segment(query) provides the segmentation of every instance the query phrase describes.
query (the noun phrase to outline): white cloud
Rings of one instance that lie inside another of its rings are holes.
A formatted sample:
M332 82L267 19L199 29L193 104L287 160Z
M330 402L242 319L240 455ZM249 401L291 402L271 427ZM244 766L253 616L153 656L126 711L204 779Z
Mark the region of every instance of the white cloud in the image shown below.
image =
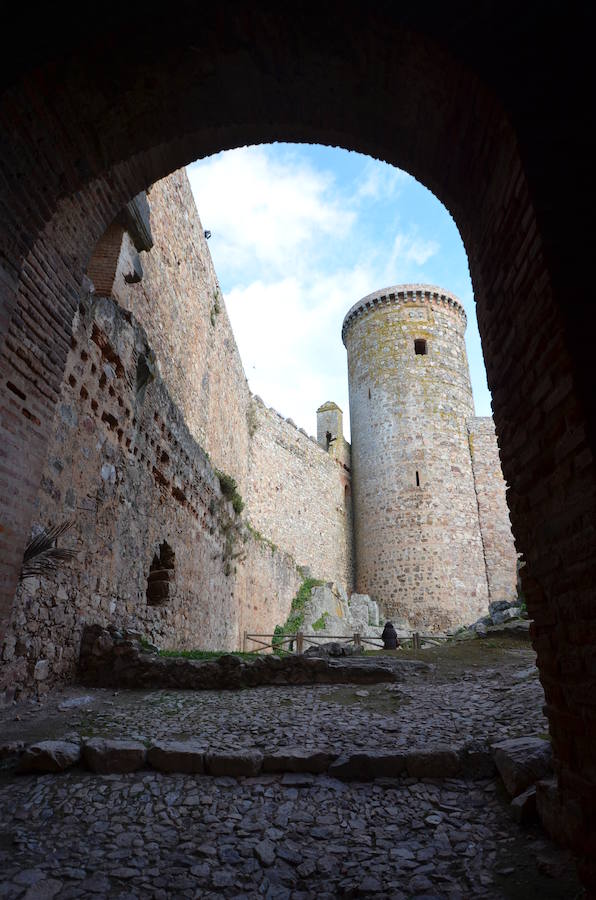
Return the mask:
M316 428L315 410L323 401L334 400L344 409L347 437L349 416L345 349L341 341L341 323L351 304L372 291L398 282L422 280L420 268L439 251L438 242L419 235L414 222L404 231L396 230L400 218L397 197L412 176L364 157L356 179L342 181L331 172L315 165L305 152L278 146L240 148L191 165L187 170L203 226L213 232L209 243L250 387L267 403L312 434ZM397 200L394 205L384 203L389 197Z
M346 434L349 421L346 363L345 350L340 338L343 317L351 304L366 293L371 282L371 272L358 266L350 270L336 271L303 280L291 276L276 282L255 281L245 287L234 287L226 297L227 307L251 389L285 416L289 416L310 433L314 433L316 426L315 410L320 404L331 398L345 410Z
M332 173L319 171L289 153L278 159L265 147L249 147L226 152L188 168L188 174L204 226L212 232L211 247L219 265L244 283L247 277L269 273L276 277L295 270L312 250L316 252L321 238L342 237L350 230L355 220L355 213L346 207L335 190L334 179Z
M439 243L433 240L427 240L417 237L415 231L407 234L401 233L396 234L389 258L386 264L385 271L389 274L398 271L405 271L411 269L413 264L417 266L422 266L439 251Z
M379 165L375 160L368 160L363 172L361 181L356 192L355 199L360 202L394 198L398 195L400 187L411 177L408 173L388 165Z

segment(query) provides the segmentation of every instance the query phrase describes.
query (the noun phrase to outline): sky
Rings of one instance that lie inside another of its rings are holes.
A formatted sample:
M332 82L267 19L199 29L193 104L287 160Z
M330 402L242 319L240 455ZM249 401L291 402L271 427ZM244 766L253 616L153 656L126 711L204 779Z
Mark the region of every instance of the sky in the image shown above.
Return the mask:
M458 295L468 316L466 342L477 415L492 415L466 254L454 220L436 197L409 174L355 152L314 145L274 144L238 148L196 162L186 168L203 228L211 231L209 246L251 390L310 434L316 434L316 407L331 399L344 410L345 434L349 440L349 413L346 352L341 340L342 320L350 307L368 293L400 283L436 284Z

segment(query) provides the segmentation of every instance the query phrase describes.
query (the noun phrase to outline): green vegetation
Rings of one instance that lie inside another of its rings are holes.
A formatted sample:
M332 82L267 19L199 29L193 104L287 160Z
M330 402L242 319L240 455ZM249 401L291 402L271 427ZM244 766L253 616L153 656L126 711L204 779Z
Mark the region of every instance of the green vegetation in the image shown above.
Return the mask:
M246 413L247 426L249 435L252 439L258 428L258 419L256 407L256 402L252 398L247 408Z
M248 653L237 651L232 652L222 651L192 650L183 650L171 649L169 650L160 650L159 655L163 657L180 657L188 659L203 660L216 659L225 655L232 655L247 659L254 659L255 653Z
M210 317L211 325L215 328L216 321L216 317L221 313L220 296L219 290L220 289L216 288L213 293L214 301L210 313Z
M273 647L279 647L283 638L296 633L301 629L304 619L304 605L309 598L313 587L323 585L325 582L319 579L305 578L292 602L290 612L284 626L277 625L274 630L274 636L272 640Z
M226 499L231 500L234 511L239 515L244 508L244 503L237 489L237 482L233 477L215 468L215 473L219 480L222 493Z
M163 657L172 658L183 658L195 660L208 660L217 659L223 656L230 655L238 657L245 660L252 660L259 655L255 652L229 651L186 650L170 649L172 650L160 650L159 655ZM286 655L284 651L277 651L277 655Z
M249 522L247 520L245 523L247 529L255 540L269 547L272 553L274 553L279 549L277 545L267 538L257 529Z
M328 616L329 616L329 612L325 611L321 615L312 625L313 630L318 631L322 631L325 629Z

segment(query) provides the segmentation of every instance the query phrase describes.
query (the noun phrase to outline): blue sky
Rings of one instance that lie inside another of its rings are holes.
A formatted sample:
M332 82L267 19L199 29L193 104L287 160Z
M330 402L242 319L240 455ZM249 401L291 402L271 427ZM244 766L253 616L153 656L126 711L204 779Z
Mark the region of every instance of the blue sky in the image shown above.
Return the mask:
M468 317L466 340L477 416L491 413L466 254L454 220L434 195L406 173L357 153L319 146L278 144L236 149L193 163L187 170L203 227L212 231L209 245L251 389L267 403L311 433L316 434L315 408L330 399L342 406L349 438L349 416L346 354L341 339L341 324L348 309L364 295L384 287L405 282L433 283L453 292L462 300Z

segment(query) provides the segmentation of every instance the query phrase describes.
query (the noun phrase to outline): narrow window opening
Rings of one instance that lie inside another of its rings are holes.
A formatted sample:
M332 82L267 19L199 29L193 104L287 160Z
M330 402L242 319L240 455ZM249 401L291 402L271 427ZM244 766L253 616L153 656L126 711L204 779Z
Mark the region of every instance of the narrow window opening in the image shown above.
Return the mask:
M415 339L414 341L415 355L427 355L427 341L424 339Z
M371 390L369 387L368 392L368 398L370 401L371 397Z
M159 553L154 554L148 578L146 597L148 606L162 606L167 604L171 597L171 589L175 580L175 552L167 542L163 541L159 548Z
M326 431L326 449L328 450L332 439L332 435L330 431Z
M419 487L420 485L420 481L419 472L417 469L415 474L416 476L416 486Z
M138 397L141 394L149 381L151 374L146 358L143 354L139 354L136 372L136 393Z

